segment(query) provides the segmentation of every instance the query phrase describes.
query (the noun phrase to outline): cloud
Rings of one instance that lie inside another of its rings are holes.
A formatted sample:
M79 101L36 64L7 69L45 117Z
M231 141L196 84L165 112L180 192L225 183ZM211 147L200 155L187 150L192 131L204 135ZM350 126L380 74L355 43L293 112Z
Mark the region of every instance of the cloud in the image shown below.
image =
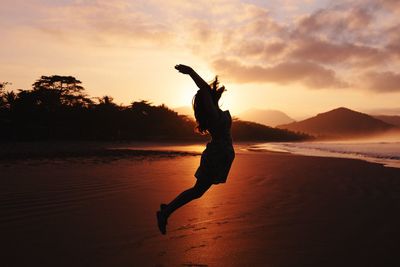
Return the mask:
M400 92L400 73L396 73L391 71L379 72L371 71L367 73L365 73L365 74L362 78L364 85L366 88L372 91L379 92Z
M174 33L161 21L154 18L154 15L140 8L140 3L123 0L115 0L111 1L101 0L92 1L82 0L76 0L74 1L66 1L64 4L39 6L35 9L40 11L32 22L30 26L40 32L50 36L76 42L77 40L101 44L128 44L155 43L160 44L171 39Z
M300 60L309 60L324 64L337 64L346 63L346 65L355 64L360 67L380 64L385 61L386 57L385 53L380 49L373 47L345 42L341 43L327 42L329 41L314 39L310 38L310 39L295 41L295 46L292 51L288 56L290 58L294 58Z
M400 4L398 0L378 0L378 3L382 5L389 10L396 12L399 12L400 10Z
M367 89L376 92L393 92L394 85L382 86L383 82L396 81L396 68L400 63L400 2L396 0L339 0L322 7L323 1L305 0L301 1L287 0L274 2L229 0L198 0L195 5L191 1L175 0L164 1L160 0L65 0L61 1L39 0L26 1L16 0L3 5L0 11L0 22L6 22L3 32L12 26L14 31L23 24L22 31L29 27L38 33L37 40L44 34L55 42L65 43L72 42L86 42L91 45L128 46L138 46L145 49L158 49L168 51L181 51L193 55L207 63L218 72L224 72L237 82L278 83L283 84L300 83L311 89L320 88L343 88L350 84L352 89ZM356 81L353 77L366 77L370 75L371 84L366 86L364 80ZM273 9L280 8L284 15Z
M227 78L239 83L262 82L276 83L284 85L299 82L304 84L310 88L314 89L331 88L342 88L348 86L347 84L337 78L334 71L323 67L317 64L309 62L284 62L270 67L254 66L245 66L238 62L233 60L220 59L213 62L213 65L215 69Z
M268 60L274 60L279 57L283 55L288 47L288 45L280 40L270 40L264 41L266 40L255 39L257 40L251 40L238 43L234 43L234 44L231 48L230 52L231 56L235 56L238 58L258 58Z
M259 12L262 16L254 15L254 19L248 18L238 29L228 45L220 47L220 54L213 63L213 67L217 71L225 74L236 82L274 82L282 84L301 83L310 89L321 88L337 88L366 89L381 93L390 92L394 90L397 79L394 69L400 62L400 35L398 29L400 25L400 18L395 11L400 4L396 1L384 0L348 1L342 0L332 5L315 11L288 22L272 17L270 12ZM370 84L366 87L363 80L357 81L353 77L371 75ZM384 81L388 83L382 87Z
M374 17L374 13L368 5L361 6L341 5L337 5L330 8L320 9L315 12L305 16L299 20L293 32L295 35L302 36L322 36L326 38L332 38L339 41L352 39L357 37L360 32L373 22Z

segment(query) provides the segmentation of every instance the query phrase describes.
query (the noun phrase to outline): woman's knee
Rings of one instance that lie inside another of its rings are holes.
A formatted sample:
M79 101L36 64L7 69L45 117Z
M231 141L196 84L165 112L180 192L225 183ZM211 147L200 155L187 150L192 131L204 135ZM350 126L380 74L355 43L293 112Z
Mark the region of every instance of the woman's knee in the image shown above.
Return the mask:
M202 187L196 186L192 188L193 190L193 194L195 198L199 198L208 190L210 186L204 186Z

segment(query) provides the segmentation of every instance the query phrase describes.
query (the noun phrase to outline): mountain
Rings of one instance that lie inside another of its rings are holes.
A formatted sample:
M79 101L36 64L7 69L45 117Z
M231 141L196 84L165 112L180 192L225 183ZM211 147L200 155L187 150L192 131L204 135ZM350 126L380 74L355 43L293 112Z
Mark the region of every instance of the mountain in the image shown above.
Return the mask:
M232 124L232 133L234 140L239 141L304 141L314 138L306 134L300 133L295 133L288 130L269 127L269 126L252 121L238 119L234 117ZM189 117L189 119L194 120L193 109L188 106L183 106L172 109L176 112L181 115L185 115ZM273 113L279 113L283 114L282 118L289 118L290 123L293 120L283 113L279 111L270 111ZM261 114L265 114L269 112L268 110L264 110L267 112ZM262 112L263 110L259 110Z
M279 128L291 130L292 131L303 132L314 135L321 138L333 138L354 137L358 137L382 133L395 128L395 126L382 121L366 114L354 111L343 107L342 107L323 113L321 113L314 117L301 121L278 126Z
M251 109L248 110L238 115L239 118L248 121L252 121L266 125L274 127L278 125L286 124L294 122L294 120L284 113L280 111L276 110Z
M373 117L380 120L385 122L389 124L396 125L394 126L400 127L400 116L392 115L374 115Z

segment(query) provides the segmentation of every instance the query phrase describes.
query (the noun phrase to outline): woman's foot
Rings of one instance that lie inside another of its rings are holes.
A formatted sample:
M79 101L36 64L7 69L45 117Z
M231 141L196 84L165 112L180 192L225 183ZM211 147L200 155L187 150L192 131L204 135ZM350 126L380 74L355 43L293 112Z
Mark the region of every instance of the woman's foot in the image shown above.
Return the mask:
M160 206L160 210L164 215L168 220L168 217L170 216L166 215L165 209L167 208L167 204L163 203L161 203ZM168 223L169 222L166 222L166 226Z
M157 217L158 227L161 233L164 235L166 234L166 224L167 222L166 217L163 216L161 212L162 211L157 211L156 215Z
M161 204L160 207L160 211L157 211L156 215L158 224L158 227L161 233L164 235L166 234L167 216L165 215L163 211L166 207L168 205L164 204Z

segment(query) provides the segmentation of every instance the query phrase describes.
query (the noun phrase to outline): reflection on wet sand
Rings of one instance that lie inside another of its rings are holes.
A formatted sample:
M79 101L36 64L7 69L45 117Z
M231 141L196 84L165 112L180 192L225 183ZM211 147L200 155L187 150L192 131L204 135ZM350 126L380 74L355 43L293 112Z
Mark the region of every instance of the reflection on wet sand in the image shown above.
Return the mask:
M398 196L400 192L400 170L355 160L305 157L276 153L239 153L236 158L226 184L213 186L202 198L194 201L172 215L166 237L159 234L154 215L161 201L169 199L195 182L193 175L200 160L200 156L180 156L164 158L137 159L133 157L109 161L97 161L89 160L47 162L43 163L19 161L0 165L1 181L0 202L3 263L7 266L139 266L369 266L388 266L389 262L397 264L397 241L400 237L398 228L400 217L396 211L400 206Z

